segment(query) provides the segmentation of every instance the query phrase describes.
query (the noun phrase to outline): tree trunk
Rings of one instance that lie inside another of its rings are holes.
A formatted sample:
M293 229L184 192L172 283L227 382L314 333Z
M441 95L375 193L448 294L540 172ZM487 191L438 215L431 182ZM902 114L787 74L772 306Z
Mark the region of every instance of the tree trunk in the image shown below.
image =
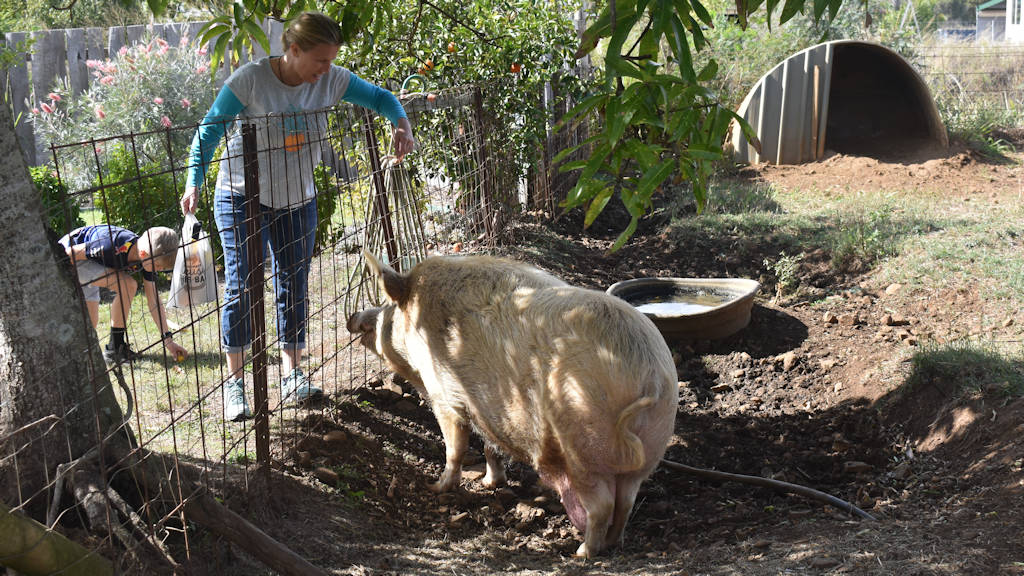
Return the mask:
M122 412L111 389L94 332L81 306L80 293L67 267L58 264L43 224L42 204L30 178L6 105L0 105L0 500L39 518L52 492L51 482L57 465L75 460L98 445L103 452L103 437L116 433L123 420ZM119 442L129 441L123 433L110 439Z

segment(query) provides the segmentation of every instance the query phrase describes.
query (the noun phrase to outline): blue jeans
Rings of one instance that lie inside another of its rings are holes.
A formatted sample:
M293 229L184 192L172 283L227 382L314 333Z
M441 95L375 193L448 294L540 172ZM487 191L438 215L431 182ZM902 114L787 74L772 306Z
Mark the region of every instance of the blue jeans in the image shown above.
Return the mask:
M284 350L300 350L306 347L308 272L313 253L317 223L317 202L313 199L303 205L290 209L275 209L260 205L259 229L260 241L264 247L269 245L272 252L278 338ZM247 243L253 235L246 227L244 197L217 190L215 198L214 213L224 253L225 273L225 291L221 315L222 350L229 353L243 352L252 342L252 329L250 315L250 298L244 283L250 274L247 258ZM263 278L257 278L254 283L262 291Z

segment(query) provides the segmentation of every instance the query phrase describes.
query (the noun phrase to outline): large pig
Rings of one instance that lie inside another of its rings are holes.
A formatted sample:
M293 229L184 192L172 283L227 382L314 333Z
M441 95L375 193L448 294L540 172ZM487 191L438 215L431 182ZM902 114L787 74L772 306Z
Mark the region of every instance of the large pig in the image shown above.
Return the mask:
M431 257L404 274L399 274L364 250L365 261L378 278L389 304L355 313L348 321L348 328L429 399L446 445L446 466L433 490L441 492L458 487L471 425L485 440L487 467L484 483L493 487L506 481L499 452L533 466L543 481L557 491L571 521L585 536L576 554L587 558L620 541L639 487L657 465L672 434L678 400L676 373L670 352L653 323L627 303L604 293L570 286L547 273L523 263L484 256Z

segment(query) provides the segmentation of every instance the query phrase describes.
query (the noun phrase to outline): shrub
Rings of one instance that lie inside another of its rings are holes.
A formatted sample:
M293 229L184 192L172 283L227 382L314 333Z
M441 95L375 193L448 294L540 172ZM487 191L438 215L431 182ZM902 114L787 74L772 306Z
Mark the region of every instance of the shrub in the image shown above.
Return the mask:
M193 49L185 37L177 48L158 38L152 38L133 46L122 48L114 59L89 60L86 64L94 78L89 89L75 96L64 80L32 108L29 117L34 124L36 134L51 145L66 145L114 136L134 134L131 145L135 152L151 162L158 158L185 157L194 129L214 100L216 87L209 72L209 61L204 49ZM96 163L92 153L93 145L68 149L56 159L61 165L61 174L74 190L87 186L96 178ZM171 126L184 129L166 131Z
M92 200L103 213L107 223L123 227L138 233L152 226L165 226L177 229L182 224L179 203L180 194L175 188L173 178L158 162L142 163L122 144L117 144L108 152L103 168L102 177L93 182L97 189Z
M84 221L80 218L80 207L68 196L67 187L63 185L51 168L46 166L30 167L31 178L40 196L46 218L45 223L48 228L59 236L83 225Z
M314 168L314 181L317 193L317 211L318 221L315 238L315 252L319 253L320 250L334 240L332 234L334 226L332 220L334 214L337 208L337 198L340 191L334 180L331 168L323 163Z

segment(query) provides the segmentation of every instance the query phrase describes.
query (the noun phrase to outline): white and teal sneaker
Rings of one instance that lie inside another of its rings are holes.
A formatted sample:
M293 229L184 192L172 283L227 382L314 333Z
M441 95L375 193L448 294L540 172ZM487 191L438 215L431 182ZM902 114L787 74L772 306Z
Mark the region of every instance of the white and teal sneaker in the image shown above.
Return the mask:
M281 388L282 404L289 401L301 403L322 397L323 393L321 389L311 384L309 380L300 369L296 368L289 374L282 379Z
M251 411L246 399L243 380L242 378L236 378L228 380L224 385L223 390L224 416L227 421L240 421L248 419L252 417Z

